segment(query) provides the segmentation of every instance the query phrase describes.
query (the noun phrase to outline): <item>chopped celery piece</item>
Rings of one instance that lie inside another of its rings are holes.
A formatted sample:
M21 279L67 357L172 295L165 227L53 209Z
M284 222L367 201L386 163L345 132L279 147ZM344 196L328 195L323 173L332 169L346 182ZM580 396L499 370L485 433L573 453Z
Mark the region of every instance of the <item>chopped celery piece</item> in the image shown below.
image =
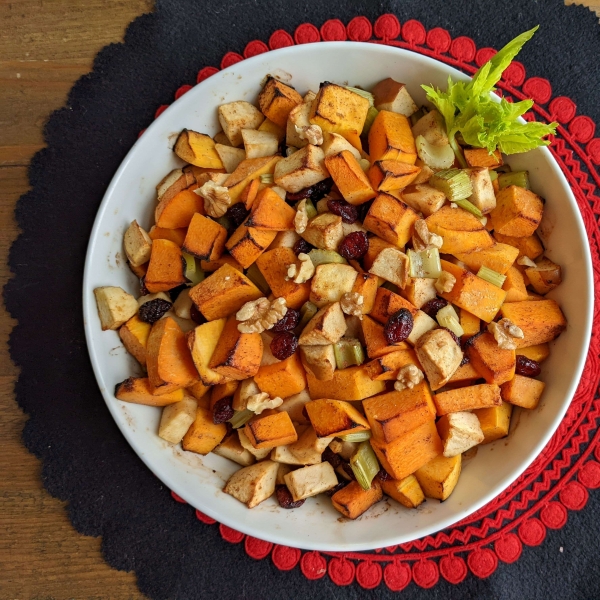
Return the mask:
M368 100L369 100L370 106L371 107L375 106L374 105L374 95L371 93L367 91L363 90L359 88L348 86L344 86L346 89L359 95Z
M357 450L350 460L350 465L357 481L364 490L370 490L372 481L379 471L380 467L376 456L369 442L364 440L359 446Z
M502 189L507 187L513 185L524 188L528 190L530 189L528 171L519 171L515 172L503 173L498 176L498 180L499 188Z
M343 338L334 344L334 353L336 361L336 365L337 369L344 369L348 367L361 365L365 359L364 352L359 340L352 338Z
M255 413L247 409L240 411L235 411L233 417L229 421L233 429L238 429L244 425L253 417Z
M454 308L451 304L449 304L438 311L436 317L439 325L448 329L454 333L459 339L464 333L464 331L460 324L459 318Z
M448 169L439 171L432 176L429 181L429 185L443 192L450 201L458 204L458 201L468 198L472 195L472 186L470 178L466 171L458 169Z
M267 173L260 175L260 182L263 184L270 184L274 183L274 181L273 174Z
M301 200L295 205L295 209L298 210L298 208L301 202L305 201L305 209L309 220L318 215L317 210L312 202L309 198L304 199L306 200Z
M267 282L255 262L247 269L246 275L266 297L270 293L270 288Z
M308 254L311 260L315 267L316 267L322 264L336 263L337 264L347 264L347 260L335 251L331 250L317 249L312 249Z
M186 265L185 272L185 277L189 280L192 285L196 285L204 280L205 276L204 271L197 266L196 260L194 256L185 252L182 252L182 256L184 260Z
M498 173L493 169L489 169L489 173L490 179L492 182L498 179Z
M301 332L308 323L314 316L318 311L318 307L313 303L307 300L302 306L300 310L300 321L296 329L297 332Z
M440 277L442 271L439 252L438 248L434 247L418 252L408 249L408 255L410 268L409 277L435 279Z
M231 223L228 217L223 216L216 219L214 220L227 230L229 231L231 224Z
M494 285L500 288L503 286L506 276L484 266L481 266L477 274L477 276Z
M419 120L423 117L429 112L426 108L427 107L421 107L414 113L409 117L411 122L411 127L414 127Z
M483 215L479 208L478 208L468 200L456 200L455 203L461 208L469 212L480 219Z
M379 112L374 106L371 106L368 111L366 117L361 135L366 136L369 132L372 125Z
M390 282L386 282L380 287L386 289L394 293L399 294L399 289L397 285Z
M349 442L358 443L363 442L371 438L371 430L363 431L360 432L347 434L343 436L340 436L340 439L345 442Z

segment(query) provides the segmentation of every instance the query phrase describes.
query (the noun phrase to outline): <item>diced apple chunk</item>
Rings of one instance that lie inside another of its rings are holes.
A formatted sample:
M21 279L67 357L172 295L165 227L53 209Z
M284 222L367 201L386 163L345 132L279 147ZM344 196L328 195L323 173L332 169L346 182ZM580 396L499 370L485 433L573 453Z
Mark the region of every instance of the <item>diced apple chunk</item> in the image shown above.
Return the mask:
M391 78L388 78L381 81L373 88L372 92L374 96L374 104L377 110L385 110L402 114L408 118L419 109L418 108L408 91L405 84L398 82Z
M233 173L240 163L247 157L244 149L238 148L231 147L233 146L216 143L215 148L222 162L227 174ZM249 155L248 158L252 158Z
M311 281L311 288L310 301L320 308L332 302L338 302L345 293L351 292L358 274L354 268L348 265L329 263L317 266L315 273Z
M242 129L242 135L246 158L257 158L271 156L277 153L279 145L278 137L273 133L248 129Z
M296 501L322 493L336 486L338 482L335 472L330 463L326 462L316 464L292 471L285 476L285 482L293 497L294 501Z
M213 451L213 453L224 458L226 458L243 466L251 466L256 460L253 454L252 454L241 445L239 438L234 432L233 434L225 438Z
M311 372L316 378L322 381L332 380L336 367L336 363L334 349L332 344L328 345L304 345L300 346L304 366L306 370Z
M275 183L289 192L298 192L303 189L311 186L327 178L329 175L324 165L324 155L323 150L319 147L310 144L294 153L290 156L279 161L275 167L274 176Z
M245 467L234 473L228 481L223 491L245 504L249 508L253 508L274 494L276 480L279 464L269 460L265 460L250 466Z
M190 396L186 396L182 401L166 406L163 409L158 434L163 439L172 444L179 444L195 419L198 405L196 399Z
M415 348L417 356L430 383L432 390L437 390L447 383L460 364L463 358L463 354L460 346L456 343L448 330L444 329L438 329L428 332L419 338L416 344Z
M102 330L112 330L117 329L137 313L138 308L138 304L135 298L119 287L113 286L103 286L94 289L94 294L96 299L98 312L100 318Z
M384 248L377 256L368 272L396 285L401 288L405 288L409 275L409 260L406 254L395 248Z
M302 332L299 341L299 345L326 345L333 344L339 341L346 331L346 321L339 302L335 302L319 310L306 326Z
M125 233L124 238L124 246L125 252L130 263L133 267L138 267L150 260L152 245L152 241L147 232L134 220Z
M256 129L260 126L264 119L263 114L253 105L245 101L236 101L220 105L218 109L218 118L225 134L233 146L239 146L243 143L242 132L243 129Z
M444 446L444 456L449 458L458 455L483 442L484 437L479 420L476 415L470 412L455 412L442 416L436 424Z
M320 249L331 250L335 250L344 237L342 218L331 213L323 213L310 220L302 236L306 241Z

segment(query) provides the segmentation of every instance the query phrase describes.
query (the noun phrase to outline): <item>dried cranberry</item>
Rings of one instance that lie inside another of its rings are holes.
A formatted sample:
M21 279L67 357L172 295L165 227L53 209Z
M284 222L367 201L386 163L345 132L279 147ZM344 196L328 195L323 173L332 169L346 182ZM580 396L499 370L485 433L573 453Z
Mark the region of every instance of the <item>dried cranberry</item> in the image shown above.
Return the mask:
M143 295L147 295L150 293L146 286L145 281L145 277L143 277L139 279L140 291L140 295L145 296Z
M530 377L534 377L538 376L541 372L541 367L538 362L523 355L516 355L516 368L515 373L519 375Z
M273 338L270 344L270 350L274 357L280 360L284 360L291 356L297 350L298 344L298 338L292 333L288 331L280 333Z
M199 325L201 325L207 322L207 320L197 307L193 304L192 305L190 309L190 319Z
M341 256L348 260L357 260L363 257L369 249L369 241L366 233L358 231L359 232L353 232L349 234L343 239L338 248L338 251Z
M342 480L344 481L339 482L336 486L326 491L325 492L326 495L331 497L332 496L337 492L344 488L348 485L348 481Z
M432 318L436 320L437 312L449 304L445 299L439 298L435 298L425 303L420 309Z
M386 472L385 469L381 468L378 474L379 480L382 481L386 481L391 480L394 478Z
M294 244L293 249L294 253L297 255L301 253L305 253L306 254L312 250L313 248L314 247L303 239L300 239Z
M288 309L285 316L277 322L275 324L271 329L271 331L277 333L289 331L293 330L298 324L300 319L300 314L298 310L292 309Z
M232 406L233 398L231 397L226 397L221 399L216 402L213 408L213 423L218 424L224 423L230 420L234 415L234 410Z
M339 455L335 453L328 447L324 451L322 455L322 460L330 463L334 469L342 464L342 460Z
M138 315L141 321L152 324L159 320L163 315L171 309L173 303L160 298L156 298L145 303L139 308Z
M349 224L355 223L358 219L358 208L341 199L330 198L327 202L327 204L329 211L338 216L342 217L342 222Z
M293 496L285 485L281 485L276 488L276 495L280 506L285 509L290 509L297 508L303 505L306 499L303 499L296 501L293 500Z
M289 192L286 193L286 200L289 202L297 202L303 199L310 198L314 201L322 199L325 195L329 193L333 185L333 179L328 178L312 186L303 189L295 193Z
M249 213L244 204L240 202L232 205L226 210L225 216L231 223L235 228L239 227L245 220Z
M411 333L414 325L413 317L410 311L406 308L402 308L389 317L389 318L384 328L384 336L389 344L393 344L401 342L407 339Z
M228 420L227 422L225 422L226 430L225 439L234 433L234 430L232 425Z
M451 336L455 342L458 346L461 346L461 342L457 335L449 329L445 327L441 327L441 329L443 329L447 331Z

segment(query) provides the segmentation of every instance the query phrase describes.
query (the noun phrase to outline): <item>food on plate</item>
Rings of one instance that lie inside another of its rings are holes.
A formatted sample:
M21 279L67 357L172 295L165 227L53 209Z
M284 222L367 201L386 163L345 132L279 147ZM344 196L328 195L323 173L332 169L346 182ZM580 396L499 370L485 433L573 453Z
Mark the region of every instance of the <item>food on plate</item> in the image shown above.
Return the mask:
M342 516L355 520L384 497L413 509L429 498L445 501L460 482L463 454L508 435L513 407L535 410L543 395L542 364L551 351L550 344L568 325L557 301L545 296L562 283L561 266L548 257L538 233L545 207L526 171L512 172L503 156L545 145L555 126L517 120L533 102L496 102L489 95L510 62L535 30L515 39L478 70L471 83L449 81L446 92L424 85L429 104L418 107L408 86L389 77L368 90L325 81L305 94L269 75L255 104L237 99L217 108L221 130L215 136L185 128L178 137L173 151L186 165L167 174L158 185L154 222L147 230L134 220L124 234L124 248L131 270L142 282L140 299L115 286L94 289L102 328L117 330L124 345L146 373L117 384L114 395L119 400L163 408L158 434L166 442L203 456L211 452L238 465L223 491L251 508L272 497L285 509L300 509L306 499L325 493Z

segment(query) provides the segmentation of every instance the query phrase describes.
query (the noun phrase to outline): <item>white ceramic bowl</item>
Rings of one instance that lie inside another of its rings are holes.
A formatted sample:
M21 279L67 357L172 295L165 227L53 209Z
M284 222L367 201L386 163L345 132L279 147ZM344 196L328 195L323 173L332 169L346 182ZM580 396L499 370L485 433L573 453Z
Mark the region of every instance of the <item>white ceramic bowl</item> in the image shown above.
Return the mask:
M478 456L465 465L459 484L450 499L443 503L430 500L416 510L408 510L391 500L382 501L355 522L342 520L325 496L308 500L301 510L281 510L273 497L251 510L221 491L228 476L240 467L217 455L200 456L170 445L156 435L161 410L117 401L113 394L115 384L140 371L138 364L125 352L116 332L101 332L93 292L95 286L118 285L136 295L137 282L126 265L122 249L122 235L133 219L150 228L156 200L155 185L172 169L182 165L171 150L177 134L183 127L212 134L218 131L216 108L221 103L242 99L255 102L264 76L269 73L285 78L301 92L318 89L319 82L326 81L369 87L389 76L406 83L417 104L426 101L420 83L445 86L449 73L455 80L467 78L464 74L432 59L408 51L375 44L339 42L295 46L263 54L227 68L199 84L168 108L134 145L113 178L100 207L90 239L84 276L83 299L87 343L97 380L108 407L121 430L138 455L163 483L200 511L233 528L266 541L303 548L336 551L372 549L405 542L433 533L461 520L494 498L515 480L537 456L553 434L570 403L582 372L591 330L593 298L592 266L584 227L569 185L546 148L509 158L511 167L529 170L533 189L547 200L541 233L550 257L563 267L564 283L550 295L560 303L570 325L553 345L551 357L543 365L542 377L547 386L539 407L534 411L524 411L512 420L518 424L507 438L479 448Z

